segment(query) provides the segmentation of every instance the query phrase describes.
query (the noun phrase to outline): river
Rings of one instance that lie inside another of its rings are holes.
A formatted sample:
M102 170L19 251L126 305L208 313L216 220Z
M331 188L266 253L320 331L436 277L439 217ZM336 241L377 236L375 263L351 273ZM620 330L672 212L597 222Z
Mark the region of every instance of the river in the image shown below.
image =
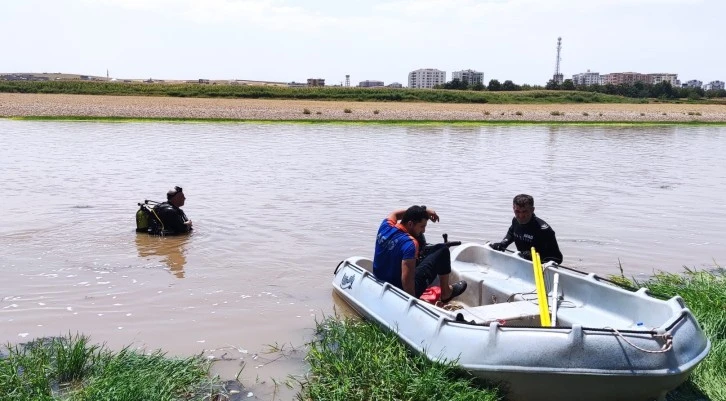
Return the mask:
M305 343L312 338L315 320L340 308L332 296L330 283L335 264L351 255L371 255L378 224L392 210L423 203L438 212L442 221L428 226L427 236L432 243L446 232L451 240L472 241L500 240L512 220L511 199L521 192L535 197L536 214L555 228L566 265L601 274L619 274L621 264L626 276L645 277L657 270L681 273L682 267L708 269L726 261L726 168L726 126L498 126L246 123L171 123L43 122L0 120L0 341L17 343L37 337L81 332L116 349L126 345L152 350L161 347L172 355L204 354L219 359L214 371L229 379L242 369L241 380L260 399L291 399L295 392L282 385L288 375L304 375ZM183 186L187 200L185 210L196 230L188 237L152 237L134 232L137 203L146 199L159 200L175 185Z

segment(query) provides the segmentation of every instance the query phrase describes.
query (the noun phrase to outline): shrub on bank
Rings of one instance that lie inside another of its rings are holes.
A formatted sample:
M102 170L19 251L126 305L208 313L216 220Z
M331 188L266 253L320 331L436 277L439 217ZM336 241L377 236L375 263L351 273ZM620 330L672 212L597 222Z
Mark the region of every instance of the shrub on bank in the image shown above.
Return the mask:
M169 96L175 97L250 99L289 99L354 101L405 102L461 103L483 104L490 103L504 104L551 103L630 103L641 100L592 92L536 90L532 91L499 92L458 90L442 90L340 87L299 87L219 84L215 85L204 85L192 83L157 83L78 81L0 81L0 92L15 93L72 94L99 95Z
M687 382L669 394L669 399L690 400L709 399L713 401L726 401L726 336L726 270L718 266L713 272L704 271L686 270L685 274L658 273L650 280L643 282L632 281L635 286L648 288L652 293L667 297L678 295L683 298L687 306L693 313L711 342L711 349L709 355L696 368Z
M9 345L0 351L0 399L19 401L47 401L58 400L87 401L103 400L114 401L131 401L135 400L158 401L215 399L225 396L225 391L218 379L209 377L210 362L199 356L183 359L166 357L160 350L147 355L127 348L115 353L101 346L89 344L87 336L70 334L66 337L37 339L28 343L14 346Z
M464 377L453 362L445 364L431 362L423 355L411 353L392 332L383 331L372 323L329 318L317 325L318 340L313 343L307 357L310 368L309 382L304 383L299 399L310 400L344 400L348 401L389 400L470 400L493 401L500 398L496 389L481 388L474 385L472 379Z

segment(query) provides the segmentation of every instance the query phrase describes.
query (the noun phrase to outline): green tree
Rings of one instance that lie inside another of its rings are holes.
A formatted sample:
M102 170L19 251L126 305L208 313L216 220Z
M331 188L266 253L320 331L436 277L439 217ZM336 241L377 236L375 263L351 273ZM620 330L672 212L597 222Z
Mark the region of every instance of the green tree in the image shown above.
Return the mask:
M520 90L520 87L517 85L513 83L514 82L510 80L506 80L502 85L501 89L504 91L516 91Z
M498 91L502 90L501 85L501 84L498 80L494 79L493 79L489 81L488 89L491 91Z
M475 83L477 84L471 85L470 89L476 91L483 91L485 88L485 86L480 82Z
M726 90L722 89L710 89L712 90L705 91L705 96L709 98L717 98L726 97Z
M566 79L563 81L562 88L564 90L574 90L576 89L574 84L572 80L570 79Z
M443 89L464 90L468 89L468 85L466 82L461 80L457 78L456 78L451 81L446 83L443 85Z
M677 93L672 86L669 81L664 81L659 83L652 86L650 93L651 97L671 99L677 97Z
M548 81L545 87L545 89L552 90L558 90L560 89L560 85L555 81L552 79Z

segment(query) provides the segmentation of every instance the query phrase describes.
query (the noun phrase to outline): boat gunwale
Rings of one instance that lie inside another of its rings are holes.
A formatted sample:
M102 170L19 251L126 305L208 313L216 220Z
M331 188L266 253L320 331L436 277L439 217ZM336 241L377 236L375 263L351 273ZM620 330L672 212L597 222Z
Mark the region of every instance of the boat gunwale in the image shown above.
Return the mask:
M670 322L665 321L670 324L662 329L639 330L623 329L618 329L607 327L591 327L578 325L570 326L558 326L554 327L548 326L527 325L507 326L497 326L501 329L533 329L549 331L571 331L574 327L578 327L583 331L615 334L619 333L639 335L660 335L664 331L669 331L688 316L692 314L688 308L681 308L677 317ZM439 307L418 299L411 297L408 302L409 306L416 305L429 313L435 314L437 319L443 318L448 323L479 327L490 327L491 323L479 323L456 320ZM384 290L388 289L405 299L409 295L402 290L386 282L379 279L365 268L350 261L353 257L342 261L336 268L334 274L336 274L340 268L349 265L360 270L363 278L367 276L383 286ZM568 268L566 268L588 276L600 277L592 273L587 273ZM333 286L340 295L345 294L337 286ZM660 300L667 302L681 297L676 296L666 300ZM549 267L563 267L558 265L553 265ZM624 290L629 290L618 286L617 288ZM637 293L640 289L631 292ZM647 297L651 294L645 294Z

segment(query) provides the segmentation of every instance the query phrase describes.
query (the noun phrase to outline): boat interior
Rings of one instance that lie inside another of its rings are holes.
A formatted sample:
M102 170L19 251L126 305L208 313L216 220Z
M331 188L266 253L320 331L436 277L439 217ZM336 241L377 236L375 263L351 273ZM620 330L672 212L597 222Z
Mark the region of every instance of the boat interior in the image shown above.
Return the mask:
M443 310L454 319L471 323L485 325L496 322L501 326L513 326L538 327L542 325L534 270L532 262L520 258L514 254L494 251L484 245L470 244L452 252L452 270L450 281L465 280L468 285L465 292L443 307L431 306L439 311ZM635 291L623 289L592 273L585 273L548 263L542 267L550 323L552 327L570 327L577 325L587 328L603 328L625 330L648 331L666 327L680 316L680 310L684 308L683 301L679 297L666 301L650 297L645 288ZM354 263L372 273L372 263L369 259L361 258Z

